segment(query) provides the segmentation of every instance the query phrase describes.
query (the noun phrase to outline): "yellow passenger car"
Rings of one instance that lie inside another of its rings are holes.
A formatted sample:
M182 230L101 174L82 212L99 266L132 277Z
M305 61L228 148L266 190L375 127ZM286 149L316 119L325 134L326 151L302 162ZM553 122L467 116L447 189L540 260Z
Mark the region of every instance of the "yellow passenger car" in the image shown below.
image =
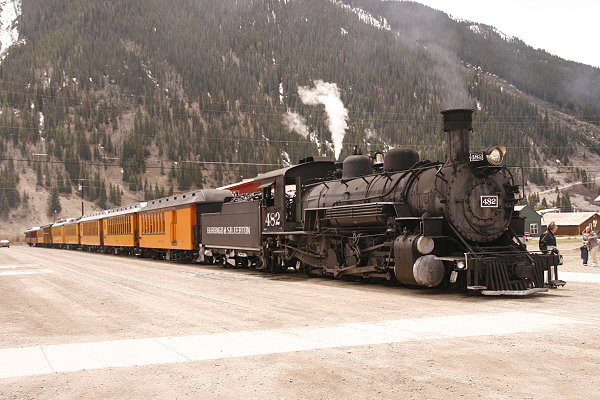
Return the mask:
M38 235L38 245L40 242L43 247L52 247L52 224L48 224L41 227L42 236L41 237L41 243L39 237L40 239L39 232Z
M209 190L198 190L150 201L139 213L139 245L141 254L148 257L190 261L198 257L199 244L201 239L200 226L200 219L202 214L220 212L224 200L232 196L231 191L211 189Z
M105 251L117 254L132 254L135 248L139 247L138 226L138 214L146 204L145 202L129 206L121 207L106 211L105 217L102 221L103 244Z
M69 218L67 219L62 219L53 224L51 228L52 234L52 241L53 247L62 248L77 248L79 245L79 239L77 219L73 218Z
M99 251L101 246L103 246L102 227L102 220L106 215L106 210L92 214L83 216L79 221L79 229L80 243L83 250L94 251Z
M70 249L74 249L79 248L80 244L79 226L77 218L71 218L66 220L65 220L64 224L62 228L63 229L63 233L64 247Z
M64 244L64 239L63 228L64 222L63 220L59 220L51 226L52 242L52 247L55 247L62 248Z

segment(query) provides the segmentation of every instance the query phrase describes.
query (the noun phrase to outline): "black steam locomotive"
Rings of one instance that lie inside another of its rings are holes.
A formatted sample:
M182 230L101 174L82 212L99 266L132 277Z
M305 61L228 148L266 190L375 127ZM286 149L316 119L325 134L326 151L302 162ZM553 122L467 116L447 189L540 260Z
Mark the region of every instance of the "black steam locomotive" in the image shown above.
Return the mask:
M244 200L244 196L224 205L220 213L202 215L202 231L201 260L278 272L292 267L310 274L340 276L377 277L423 287L454 287L487 295L528 295L564 283L557 280L556 266L563 263L559 255L528 251L519 238L524 232L524 222L513 209L521 195L511 170L501 165L506 150L499 146L476 152L470 152L469 137L472 127L472 110L459 109L442 112L447 140L447 159L444 163L421 160L414 149L398 148L374 156L356 155L345 158L341 169L333 162L317 158L306 159L298 165L261 175L254 180L260 193L259 200Z

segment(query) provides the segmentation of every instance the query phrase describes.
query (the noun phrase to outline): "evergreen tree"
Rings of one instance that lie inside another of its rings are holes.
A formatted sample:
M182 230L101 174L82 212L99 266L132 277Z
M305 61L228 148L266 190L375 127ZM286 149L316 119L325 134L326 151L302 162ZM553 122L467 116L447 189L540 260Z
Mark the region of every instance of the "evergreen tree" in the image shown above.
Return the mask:
M29 204L29 196L26 190L23 193L22 197L21 204L23 208L28 208Z
M44 181L41 164L40 163L36 163L36 185L40 187L43 187L44 185Z
M51 191L51 195L48 199L47 217L48 215L50 217L60 213L62 211L62 207L60 203L60 199L56 188L55 188Z
M103 209L107 209L107 199L105 182L106 181L102 180L98 198L98 206Z
M10 208L7 196L5 192L0 191L0 215L4 216L9 213Z
M561 206L561 212L573 212L573 209L569 194L568 192L564 192L562 197L561 199L561 203L560 208Z

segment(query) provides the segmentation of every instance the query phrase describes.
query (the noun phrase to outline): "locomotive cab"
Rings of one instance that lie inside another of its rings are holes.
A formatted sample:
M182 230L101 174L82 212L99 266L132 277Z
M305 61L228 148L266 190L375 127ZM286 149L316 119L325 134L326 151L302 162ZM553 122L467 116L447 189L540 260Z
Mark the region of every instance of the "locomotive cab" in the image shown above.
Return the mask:
M325 158L308 158L299 164L266 173L258 176L256 180L260 182L260 188L263 200L261 206L262 232L266 234L271 233L295 231L302 228L302 204L300 200L301 189L303 185L324 180L333 176L335 169L335 163Z

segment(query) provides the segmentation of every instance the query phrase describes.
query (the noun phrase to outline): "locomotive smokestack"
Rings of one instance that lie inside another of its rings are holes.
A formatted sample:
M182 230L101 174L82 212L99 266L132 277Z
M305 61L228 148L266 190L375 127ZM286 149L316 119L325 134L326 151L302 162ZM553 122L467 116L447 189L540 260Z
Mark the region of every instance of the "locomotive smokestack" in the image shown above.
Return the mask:
M451 110L445 110L441 112L443 116L444 126L444 131L448 133L447 138L447 163L453 163L468 162L470 149L469 133L472 129L472 116L473 110L469 109L453 109Z

